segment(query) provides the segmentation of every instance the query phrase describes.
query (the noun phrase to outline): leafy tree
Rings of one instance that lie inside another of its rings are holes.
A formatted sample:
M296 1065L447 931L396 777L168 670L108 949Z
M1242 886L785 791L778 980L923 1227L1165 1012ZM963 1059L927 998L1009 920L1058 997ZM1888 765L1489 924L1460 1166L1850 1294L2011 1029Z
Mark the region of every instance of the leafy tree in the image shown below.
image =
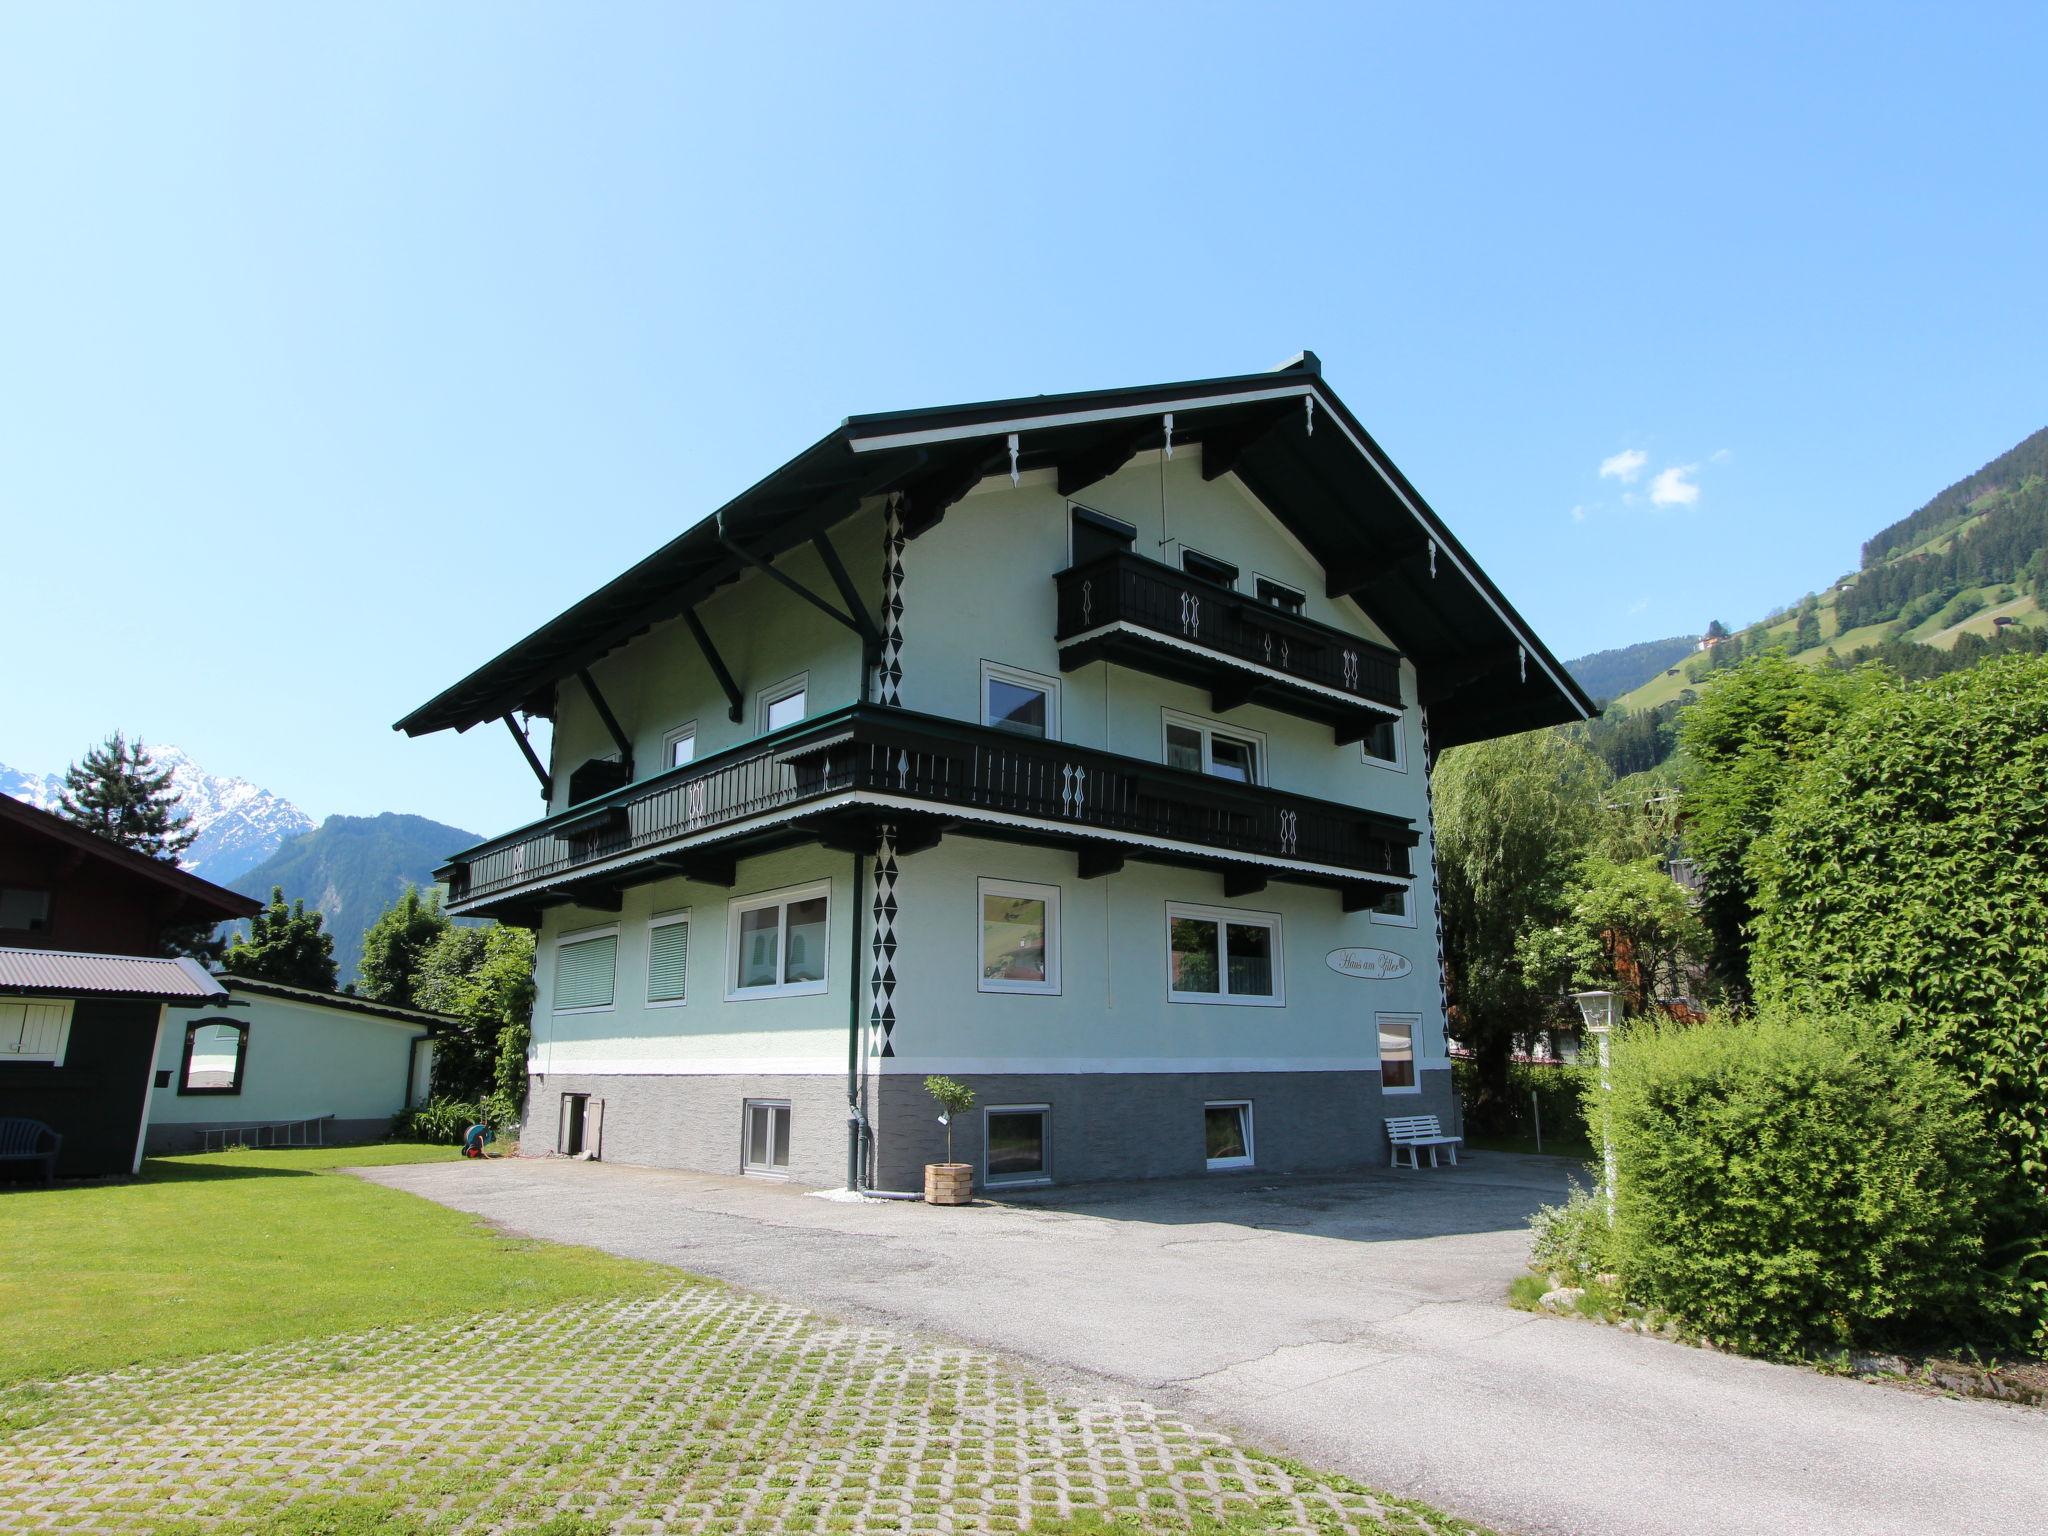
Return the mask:
M1757 899L1755 967L1760 996L1821 1007L1876 1001L1901 1006L1913 1024L1898 1051L1931 1054L1971 1089L2001 1147L2007 1194L1992 1231L1988 1289L2001 1287L2038 1344L2048 1344L2048 1063L2048 752L2048 657L2012 657L1934 682L1879 691L1843 719L1781 798L1773 827L1756 849Z
M1599 828L1598 796L1606 777L1600 762L1567 733L1529 733L1460 747L1445 753L1433 773L1434 819L1452 1032L1474 1054L1477 1092L1468 1108L1476 1125L1509 1115L1509 1063L1517 1042L1548 1026L1557 1005L1556 992L1526 972L1520 950L1526 935L1561 924L1567 916L1567 887Z
M230 974L330 992L335 991L337 976L332 937L324 931L324 919L318 910L308 913L301 898L286 907L281 887L273 886L269 904L253 917L248 935L237 934L226 952L224 964Z
M383 911L364 933L362 954L358 970L358 987L366 997L398 1006L417 1006L415 988L424 955L451 929L450 919L442 912L438 889L431 888L425 896L409 882L398 900Z
M1567 896L1572 922L1584 941L1590 963L1582 974L1585 981L1620 992L1625 1012L1633 1016L1649 1012L1661 994L1682 991L1687 969L1705 956L1708 935L1686 892L1650 857L1623 863L1597 854L1584 861Z
M1803 764L1826 745L1831 729L1863 700L1890 685L1874 668L1848 673L1799 666L1780 655L1767 653L1723 674L1682 714L1679 725L1687 846L1702 880L1702 913L1712 936L1714 961L1721 982L1738 1001L1749 994L1748 933L1756 908L1756 884L1749 860L1752 847L1769 829L1774 811Z
M421 956L410 986L414 1006L451 1015L458 1021L435 1034L434 1093L460 1099L475 1099L494 1091L522 1103L526 1086L526 1045L534 997L534 936L526 929L493 924L486 926L447 926Z
M177 811L180 795L172 786L172 772L157 767L141 741L131 742L118 730L100 746L89 749L83 762L68 767L60 803L61 814L74 823L124 847L173 864L197 837L197 832Z

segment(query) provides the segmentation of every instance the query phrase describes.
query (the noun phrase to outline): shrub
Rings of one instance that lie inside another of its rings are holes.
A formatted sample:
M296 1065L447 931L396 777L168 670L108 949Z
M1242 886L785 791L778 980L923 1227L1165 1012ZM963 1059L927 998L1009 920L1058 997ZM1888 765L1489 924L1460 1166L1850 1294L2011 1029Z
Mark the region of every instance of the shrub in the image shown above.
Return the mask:
M1990 1235L1995 1251L1984 1284L1998 1291L2020 1337L2048 1346L2048 1032L2048 723L2048 657L2012 657L1875 697L1833 729L1828 744L1784 798L1769 836L1757 844L1756 978L1759 995L1807 1008L1834 1009L1873 1001L1894 1005L1913 1027L1899 1054L1930 1057L1975 1094L2008 1171Z
M400 1138L429 1142L460 1144L470 1126L480 1118L478 1104L436 1096L425 1104L394 1118L393 1135Z
M1982 1255L1982 1209L1993 1188L1988 1137L1962 1086L1923 1055L1899 1048L1888 1021L1810 1020L1771 1010L1746 1020L1680 1028L1638 1025L1616 1047L1605 1111L1617 1165L1613 1258L1633 1298L1677 1314L1715 1341L1759 1353L1796 1354L1933 1331L1950 1337L1975 1320L1976 1267Z
M1604 1200L1583 1186L1577 1186L1562 1205L1541 1207L1532 1217L1532 1265L1578 1284L1614 1269L1613 1242Z

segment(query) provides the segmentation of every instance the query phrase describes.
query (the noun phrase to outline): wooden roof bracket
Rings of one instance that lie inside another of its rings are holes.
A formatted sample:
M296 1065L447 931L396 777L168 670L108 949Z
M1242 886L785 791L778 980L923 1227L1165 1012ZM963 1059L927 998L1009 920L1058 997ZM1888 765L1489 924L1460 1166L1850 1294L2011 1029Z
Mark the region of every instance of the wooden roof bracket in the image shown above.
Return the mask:
M576 676L596 710L602 722L618 749L628 777L632 774L633 756L631 744L587 667L577 669Z
M551 776L536 754L527 736L508 711L502 718L505 724L539 782L544 800L552 798Z
M693 606L685 607L681 616L705 659L728 702L728 715L731 722L737 724L742 723L744 716L743 700L739 689Z

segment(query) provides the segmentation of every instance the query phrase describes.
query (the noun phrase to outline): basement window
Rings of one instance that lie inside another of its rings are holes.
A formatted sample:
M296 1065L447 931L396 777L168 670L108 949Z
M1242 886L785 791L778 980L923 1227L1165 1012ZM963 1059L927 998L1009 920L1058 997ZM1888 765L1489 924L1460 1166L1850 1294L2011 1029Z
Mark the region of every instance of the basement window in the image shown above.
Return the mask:
M743 1154L743 1171L750 1174L786 1177L788 1172L791 1125L791 1107L788 1101L750 1101L745 1103L745 1128Z
M1253 1167L1252 1108L1249 1100L1206 1104L1204 1113L1206 1165L1211 1171Z
M984 1185L991 1187L1049 1182L1049 1105L1044 1105L988 1106L984 1120Z

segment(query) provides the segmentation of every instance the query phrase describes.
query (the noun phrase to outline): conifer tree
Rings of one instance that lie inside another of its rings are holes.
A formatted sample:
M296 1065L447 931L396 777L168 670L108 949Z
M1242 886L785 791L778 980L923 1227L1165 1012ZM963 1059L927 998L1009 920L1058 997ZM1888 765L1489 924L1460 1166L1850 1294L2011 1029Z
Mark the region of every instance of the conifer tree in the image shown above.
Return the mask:
M117 730L100 746L89 749L83 762L68 767L61 797L61 813L71 821L122 846L173 864L195 839L198 831L177 811L180 795L172 786L171 770L158 768L140 740L130 742Z
M302 898L286 906L281 887L273 886L269 904L252 919L248 935L237 934L226 952L224 967L229 974L331 992L336 989L337 971L332 937L324 931L324 920L320 911L306 912Z

